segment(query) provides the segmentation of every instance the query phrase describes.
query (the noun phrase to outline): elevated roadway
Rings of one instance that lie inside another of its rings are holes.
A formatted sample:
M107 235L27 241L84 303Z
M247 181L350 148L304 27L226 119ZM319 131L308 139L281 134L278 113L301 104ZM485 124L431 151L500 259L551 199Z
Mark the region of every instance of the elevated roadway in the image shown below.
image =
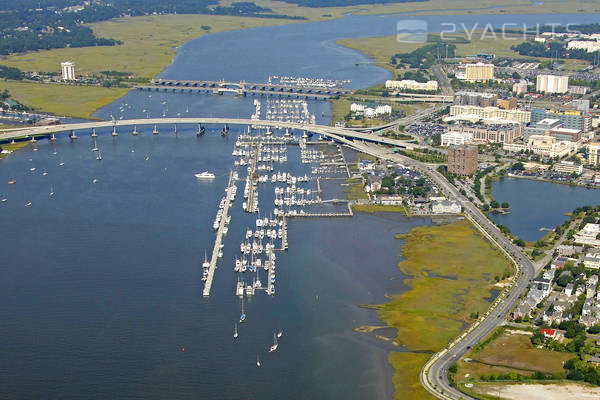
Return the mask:
M349 139L369 142L409 149L420 148L420 145L383 137L367 133L359 132L344 128L338 128L324 125L310 124L302 124L289 122L262 120L223 118L149 118L147 119L138 119L107 121L94 121L79 123L30 127L14 130L7 130L0 132L0 141L6 141L14 139L27 138L38 136L46 136L55 134L66 133L111 127L115 130L122 130L128 127L132 129L142 126L176 125L181 124L209 125L213 124L220 125L245 125L268 126L274 129L285 129L305 131L336 139L342 137Z

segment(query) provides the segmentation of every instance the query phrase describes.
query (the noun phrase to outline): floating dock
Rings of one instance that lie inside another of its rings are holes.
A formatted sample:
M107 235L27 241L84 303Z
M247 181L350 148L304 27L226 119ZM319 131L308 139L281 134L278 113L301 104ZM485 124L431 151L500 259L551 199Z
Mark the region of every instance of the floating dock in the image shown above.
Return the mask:
M224 228L227 224L228 213L231 203L231 198L235 185L234 172L230 171L228 182L223 210L223 214L216 235L216 237L209 268L207 279L204 286L203 295L208 297L210 294L212 283L219 256L219 252L221 249L222 240L224 235Z

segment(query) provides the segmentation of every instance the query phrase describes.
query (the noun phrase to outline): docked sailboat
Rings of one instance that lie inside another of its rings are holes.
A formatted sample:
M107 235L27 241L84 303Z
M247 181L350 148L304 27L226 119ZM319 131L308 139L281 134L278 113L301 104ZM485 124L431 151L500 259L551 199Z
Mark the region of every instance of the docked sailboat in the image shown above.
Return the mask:
M207 280L208 274L210 268L210 264L207 259L206 250L205 252L205 256L204 261L202 265L203 271L203 275L202 280L205 281Z

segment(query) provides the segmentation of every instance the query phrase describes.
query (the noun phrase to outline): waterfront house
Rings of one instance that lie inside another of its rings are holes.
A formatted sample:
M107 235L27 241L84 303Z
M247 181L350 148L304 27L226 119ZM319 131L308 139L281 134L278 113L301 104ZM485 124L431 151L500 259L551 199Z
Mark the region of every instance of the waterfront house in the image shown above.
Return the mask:
M541 329L541 331L547 339L555 339L556 337L556 330L552 329Z

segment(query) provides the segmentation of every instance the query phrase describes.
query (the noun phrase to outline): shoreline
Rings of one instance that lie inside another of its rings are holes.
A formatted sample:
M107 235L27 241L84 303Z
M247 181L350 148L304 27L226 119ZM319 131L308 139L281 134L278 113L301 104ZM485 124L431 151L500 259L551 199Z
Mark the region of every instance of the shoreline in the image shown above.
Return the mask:
M403 352L390 352L389 361L394 368L394 398L434 398L420 385L419 376L421 369L433 353L440 349L472 323L471 313L485 311L489 306L489 301L494 286L492 280L494 274L500 274L505 270L512 270L506 259L465 219L440 225L436 224L414 228L406 234L396 237L405 241L400 248L401 259L398 265L402 273L409 277L403 282L409 289L399 294L392 295L389 302L368 307L376 310L379 318L386 326L398 330L393 344L403 347ZM425 297L431 300L425 304L421 300Z

